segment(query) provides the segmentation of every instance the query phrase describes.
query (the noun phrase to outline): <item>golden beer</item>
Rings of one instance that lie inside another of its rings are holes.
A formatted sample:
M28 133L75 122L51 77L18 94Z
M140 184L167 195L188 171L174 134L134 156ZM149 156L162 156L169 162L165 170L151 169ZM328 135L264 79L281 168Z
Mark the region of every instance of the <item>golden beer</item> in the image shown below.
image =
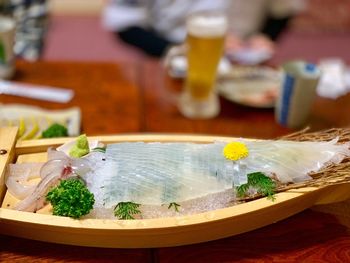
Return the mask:
M223 53L225 38L228 26L225 14L210 12L202 12L190 16L186 21L187 33L187 55L188 67L187 76L183 93L180 102L180 111L186 116L190 118L210 118L215 116L219 113L220 107L218 97L214 90L215 86L218 65Z
M191 95L195 99L207 99L213 89L215 84L218 64L222 55L223 51L224 43L224 35L216 37L208 37L194 36L189 34L187 38L188 49L188 75L186 81L186 88Z

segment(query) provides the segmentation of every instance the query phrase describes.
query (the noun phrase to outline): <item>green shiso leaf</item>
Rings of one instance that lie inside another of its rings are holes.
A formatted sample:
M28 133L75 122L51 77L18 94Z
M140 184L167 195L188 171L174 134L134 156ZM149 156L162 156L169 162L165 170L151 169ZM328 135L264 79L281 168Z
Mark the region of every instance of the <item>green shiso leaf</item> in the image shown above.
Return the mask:
M114 210L114 215L119 219L123 220L127 220L134 219L134 215L140 214L142 212L139 210L140 204L135 203L131 202L121 202L117 204Z
M256 189L258 193L262 195L263 196L267 196L268 199L274 200L275 198L275 191L276 185L274 181L272 179L260 172L254 172L256 173L251 173L247 175L248 179L248 182L236 188L238 197L245 197L247 194L248 189L251 187Z

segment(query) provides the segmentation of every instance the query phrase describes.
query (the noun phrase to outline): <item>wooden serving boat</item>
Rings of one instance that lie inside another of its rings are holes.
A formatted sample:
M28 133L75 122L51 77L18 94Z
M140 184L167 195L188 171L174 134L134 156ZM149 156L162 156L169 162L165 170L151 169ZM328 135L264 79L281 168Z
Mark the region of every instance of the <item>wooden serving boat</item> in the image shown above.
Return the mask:
M218 239L235 235L262 227L284 219L317 204L324 204L342 201L350 198L350 186L348 182L320 187L305 187L289 190L276 194L276 201L271 201L266 198L262 198L222 209L193 215L168 218L133 220L85 219L79 220L51 215L47 209L43 208L36 213L22 212L11 209L17 201L6 189L5 180L5 171L7 163L16 162L41 162L46 160L46 151L48 147L60 145L71 139L63 138L16 142L17 128L1 128L0 133L0 233L3 234L44 241L58 243L85 246L123 248L137 248L175 246L196 243ZM181 141L202 143L217 140L230 141L234 138L225 137L182 135L153 135L123 135L94 137L105 143L128 141L157 141L168 142Z

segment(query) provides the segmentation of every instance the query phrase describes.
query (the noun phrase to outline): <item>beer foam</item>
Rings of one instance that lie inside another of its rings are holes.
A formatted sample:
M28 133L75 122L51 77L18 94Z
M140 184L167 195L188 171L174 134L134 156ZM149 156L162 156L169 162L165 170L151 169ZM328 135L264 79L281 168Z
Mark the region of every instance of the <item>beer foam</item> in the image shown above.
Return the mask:
M188 20L187 21L187 27L188 33L194 36L201 37L217 37L225 35L227 30L228 26L227 18L223 15L215 14L205 14L201 15L196 15L190 16Z

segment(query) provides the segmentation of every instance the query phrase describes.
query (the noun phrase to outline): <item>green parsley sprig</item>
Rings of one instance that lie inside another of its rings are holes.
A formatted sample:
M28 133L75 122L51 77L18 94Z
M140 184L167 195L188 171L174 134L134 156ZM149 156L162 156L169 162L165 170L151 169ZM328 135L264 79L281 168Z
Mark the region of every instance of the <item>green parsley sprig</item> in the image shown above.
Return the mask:
M42 133L42 138L49 138L64 137L68 137L68 131L66 127L60 124L56 123L54 123L45 130Z
M66 180L62 180L59 185L54 188L50 190L46 196L46 200L50 202L53 207L53 215L65 216L70 217L77 219L84 215L88 214L93 207L95 201L94 196L87 188L83 182L79 179L68 179Z

